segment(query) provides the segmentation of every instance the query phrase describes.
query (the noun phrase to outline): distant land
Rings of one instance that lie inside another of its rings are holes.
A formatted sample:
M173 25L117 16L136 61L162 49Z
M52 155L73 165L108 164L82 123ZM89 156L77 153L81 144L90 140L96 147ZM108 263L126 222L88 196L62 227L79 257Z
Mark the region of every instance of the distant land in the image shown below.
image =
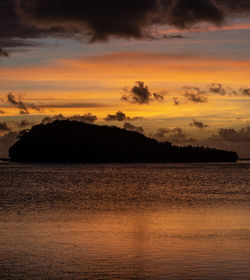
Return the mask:
M157 140L147 137L140 133L111 126L102 126L67 120L59 121L58 120L51 123L35 125L30 130L21 132L18 140L9 150L9 156L11 161L20 162L36 162L59 163L65 162L76 163L98 163L111 162L115 163L152 162L234 162L238 160L238 156L235 152L219 150L205 147L191 146L180 147L167 142L158 142Z

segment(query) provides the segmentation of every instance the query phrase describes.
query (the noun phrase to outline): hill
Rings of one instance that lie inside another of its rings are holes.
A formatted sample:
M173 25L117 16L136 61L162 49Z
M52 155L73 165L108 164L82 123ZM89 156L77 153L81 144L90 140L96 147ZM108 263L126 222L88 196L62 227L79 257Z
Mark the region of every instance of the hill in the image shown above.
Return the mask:
M137 132L129 131L115 127L94 125L81 122L64 120L62 121L55 121L51 123L35 125L28 131L23 131L20 135L18 140L9 150L9 154L11 161L24 162L70 162L74 163L101 162L232 162L237 161L238 155L234 152L220 150L201 147L192 147L194 146L181 147L175 146L168 142L159 142L154 139L145 136Z

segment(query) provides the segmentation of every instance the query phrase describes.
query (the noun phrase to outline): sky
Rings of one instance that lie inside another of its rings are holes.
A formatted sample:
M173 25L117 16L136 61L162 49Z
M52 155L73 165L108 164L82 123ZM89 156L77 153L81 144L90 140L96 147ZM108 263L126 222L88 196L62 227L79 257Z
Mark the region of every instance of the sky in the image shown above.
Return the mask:
M236 151L242 157L250 157L250 2L245 0L236 1L228 0L166 0L108 1L94 0L90 1L66 0L49 1L29 0L0 0L0 157L7 157L8 147L14 143L20 130L28 129L33 125L66 118L104 125L114 125L130 130L135 130L161 141L169 141L178 145L202 145Z

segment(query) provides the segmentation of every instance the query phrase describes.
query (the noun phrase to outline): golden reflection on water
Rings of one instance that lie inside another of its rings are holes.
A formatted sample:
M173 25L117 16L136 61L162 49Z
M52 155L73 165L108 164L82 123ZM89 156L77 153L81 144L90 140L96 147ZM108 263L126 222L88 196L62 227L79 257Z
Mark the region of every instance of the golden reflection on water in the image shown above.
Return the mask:
M2 252L12 262L21 262L22 266L16 267L17 275L24 270L29 272L33 279L66 279L65 273L71 273L71 279L181 279L215 279L221 275L225 279L237 279L237 275L250 276L250 259L249 255L250 247L250 214L248 209L203 208L169 209L165 208L157 211L134 211L93 213L89 212L81 213L77 212L68 214L54 213L52 219L42 215L37 216L32 214L14 218L10 223L2 223L1 228L2 244L9 244L2 247ZM33 269L39 270L38 277ZM22 279L13 277L12 279Z
M66 166L54 165L12 165L0 168L0 280L71 280L94 279L208 279L250 279L250 206L249 199L250 165L225 165L219 164L205 165L83 165Z

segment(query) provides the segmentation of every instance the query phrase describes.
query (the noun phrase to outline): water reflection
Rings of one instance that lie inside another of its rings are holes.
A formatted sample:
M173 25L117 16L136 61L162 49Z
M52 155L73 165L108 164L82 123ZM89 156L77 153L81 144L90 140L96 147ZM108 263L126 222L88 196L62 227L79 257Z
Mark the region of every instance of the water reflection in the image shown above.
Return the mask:
M86 166L82 167L63 166L10 167L0 171L3 179L0 184L1 199L0 242L0 269L1 279L35 279L184 279L250 279L250 209L248 189L249 166L240 167L237 178L234 177L237 166L233 165L217 166L187 166L179 165L173 166L151 165L134 167L126 166L105 166L106 170L101 167ZM15 168L19 168L18 174L9 185L4 184L17 173ZM101 173L103 178L96 177ZM211 177L210 184L206 181Z

